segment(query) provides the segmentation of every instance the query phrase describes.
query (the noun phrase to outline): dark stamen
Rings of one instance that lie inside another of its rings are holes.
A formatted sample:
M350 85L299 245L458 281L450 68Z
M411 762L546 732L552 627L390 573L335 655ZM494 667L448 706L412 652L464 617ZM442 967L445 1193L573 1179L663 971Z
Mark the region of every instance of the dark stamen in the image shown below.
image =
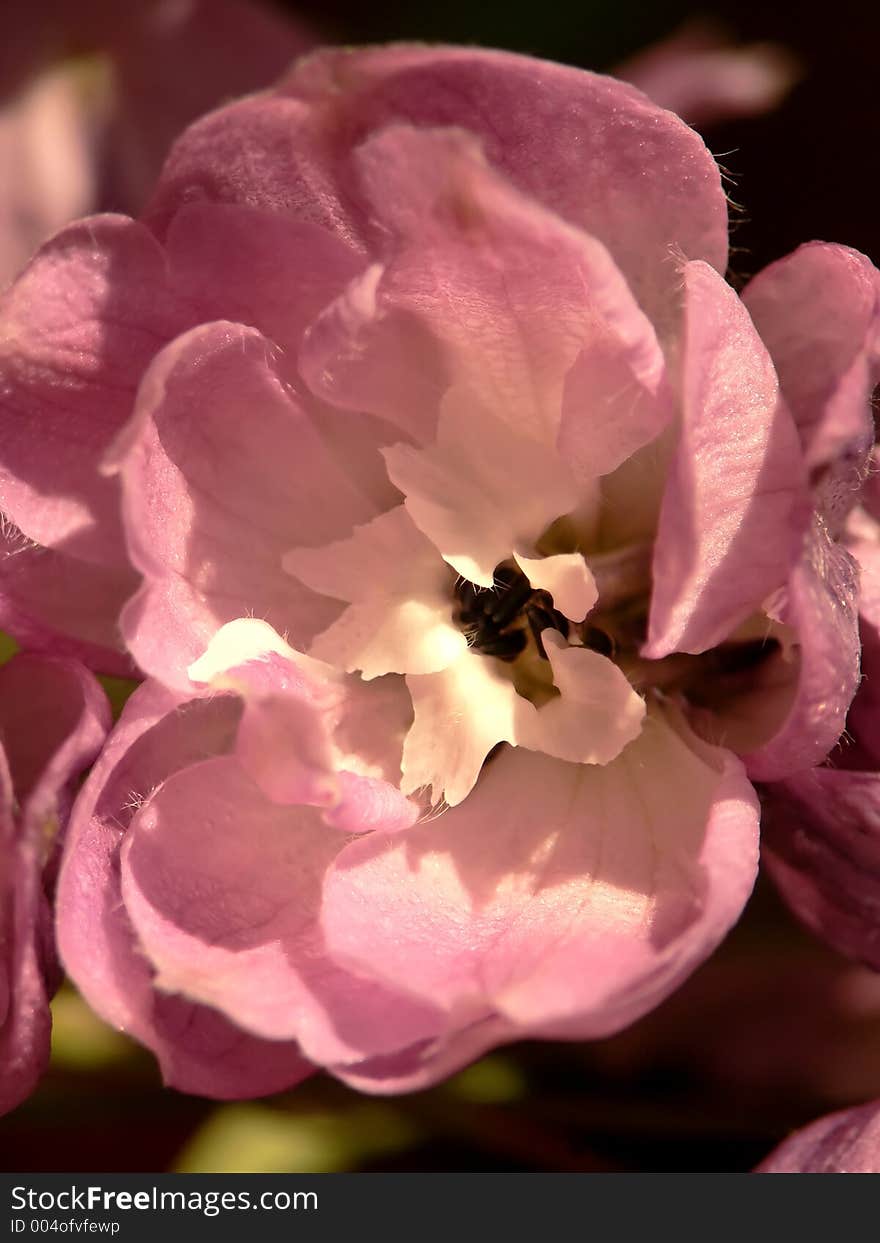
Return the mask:
M540 636L542 630L549 628L555 629L567 637L569 632L569 621L553 606L551 596L546 591L534 590L525 575L509 563L496 567L492 589L480 587L462 578L455 588L460 607L455 618L467 635L470 645L480 653L511 662L526 648L531 633L541 658L547 658Z
M584 646L602 655L610 658L614 656L616 649L615 641L605 630L595 626L588 625L583 627L582 634L582 639Z

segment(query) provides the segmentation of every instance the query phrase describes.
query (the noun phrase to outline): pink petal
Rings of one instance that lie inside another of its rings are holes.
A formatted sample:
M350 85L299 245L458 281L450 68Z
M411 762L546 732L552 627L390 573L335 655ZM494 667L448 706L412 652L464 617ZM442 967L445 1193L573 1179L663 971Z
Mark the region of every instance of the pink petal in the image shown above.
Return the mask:
M765 864L789 906L812 931L840 952L880 970L880 927L876 916L880 905L880 776L873 774L821 767L767 787L763 850Z
M194 681L203 683L208 693L231 691L243 699L243 711L236 738L235 755L241 767L272 803L304 804L322 809L324 821L352 833L380 827L406 828L415 820L420 809L399 791L402 738L413 716L401 679L380 679L370 687L290 648L266 623L247 617L227 624L217 632L204 655L187 671Z
M842 246L813 241L759 272L743 292L743 299L773 359L785 397L797 425L810 469L816 471L848 451L860 453L873 438L870 401L873 388L880 376L880 274L863 254Z
M275 655L252 662L233 671L232 680L240 686L245 705L237 736L235 754L241 767L271 802L281 804L305 804L321 808L331 808L340 801L339 784L333 768L333 756L330 733L324 724L321 702L315 702L310 684L291 663Z
M131 569L98 565L31 543L8 521L0 527L0 627L29 649L78 658L97 671L112 675L133 676L135 669L129 657L123 653L117 619L124 603L137 587L138 579Z
M168 232L166 247L172 280L180 295L199 306L203 321L225 319L255 327L295 359L304 332L313 319L359 274L364 265L364 257L326 229L260 208L240 205L196 202L185 205L176 216Z
M187 314L167 289L164 257L154 238L142 226L121 217L105 216L74 224L46 244L0 304L0 506L29 539L98 565L127 565L119 518L118 483L99 474L101 455L130 414L140 375L159 346L185 326Z
M378 414L393 423L398 441L403 434L422 444L433 437L440 400L448 382L448 364L439 338L434 335L431 322L419 317L406 307L397 308L384 280L385 266L374 262L359 276L314 321L303 338L299 356L299 368L311 391L339 409Z
M708 265L695 263L684 268L687 308L681 437L665 492L655 548L653 570L654 589L645 655L658 659L676 650L700 653L718 643L760 606L765 597L784 583L797 554L806 514L805 481L796 432L779 392L773 365L737 296Z
M754 780L775 781L822 761L843 732L847 712L859 682L859 642L857 608L858 581L854 561L841 546L833 542L823 524L816 522L808 535L802 558L793 571L775 614L779 620L791 626L798 640L800 667L795 699L783 725L769 742L745 757L749 773Z
M678 247L691 258L706 258L722 271L726 258L726 215L715 165L693 133L615 80L507 53L461 48L422 48L410 45L350 53L334 50L309 58L294 69L284 88L319 107L333 101L339 128L347 121L349 142L398 120L419 126L460 126L476 134L485 145L489 162L500 169L517 187L604 242L651 315L669 303L669 280L645 256L659 259ZM346 109L341 108L339 84L344 83Z
M880 1173L880 1108L875 1101L867 1104L828 1115L795 1132L770 1154L755 1170L759 1173Z
M75 781L100 748L109 724L109 709L101 688L82 666L69 661L19 654L0 669L0 777L3 787L0 814L0 1114L12 1108L29 1094L48 1063L50 1020L48 1004L55 972L48 944L50 919L42 884L43 871L55 836L64 826ZM13 787L19 824L13 823Z
M0 668L0 737L27 832L29 819L39 820L60 813L66 787L90 764L100 749L111 722L109 703L97 680L79 663L64 659L20 653Z
M247 1031L272 1039L296 1038L306 1054L318 1062L344 1061L405 1046L435 1031L437 1018L430 1005L413 1005L379 985L362 982L335 966L324 951L317 919L323 873L346 840L327 830L313 809L269 805L232 760L216 759L191 768L167 781L133 821L122 856L122 893L143 950L157 969L155 986L219 1008Z
M49 917L41 884L42 860L37 857L32 846L23 850L13 840L11 806L3 806L0 822L0 981L0 1115L11 1110L28 1096L45 1070L49 1061L51 1023L45 958L40 949Z
M579 481L588 481L615 471L663 432L668 425L670 405L663 372L650 373L647 368L640 374L606 325L583 349L566 377L560 429L557 444L561 455Z
M169 773L232 747L241 707L233 696L220 696L180 706L179 699L158 684L148 683L131 697L79 799L71 822L56 902L59 948L68 971L92 1007L110 1023L127 1031L156 1052L166 1082L182 1090L222 1098L250 1097L278 1091L301 1080L312 1069L292 1042L261 1041L239 1030L222 1015L179 998L163 997L154 991L150 969L138 948L119 893L118 843L139 804Z
M182 203L198 194L216 201L247 203L289 213L335 229L343 238L362 238L371 228L367 213L352 194L348 156L370 133L400 121L421 127L454 126L468 129L484 142L488 159L520 189L605 243L648 313L661 320L672 313L678 295L668 277L667 257L673 251L709 261L721 272L727 253L726 205L717 168L699 138L680 121L613 79L506 53L471 49L401 46L362 51L329 51L305 59L282 85L287 97L248 100L191 128L174 147L151 210L151 221L163 229Z
M123 462L126 526L132 557L145 576L145 587L123 614L123 631L141 667L179 685L186 685L184 669L203 652L216 629L225 621L250 614L262 617L301 648L334 617L339 608L312 595L282 571L282 556L293 544L324 544L373 514L372 506L337 465L304 411L276 373L271 345L256 331L231 324L211 324L184 335L159 355L142 383L135 420L118 450Z
M359 1063L335 1065L331 1068L334 1076L359 1091L380 1094L395 1094L420 1090L442 1081L473 1061L489 1049L516 1038L516 1031L511 1024L495 1015L487 1014L473 1019L465 1028L432 1040L425 1040L394 1054L374 1057Z
M477 143L462 132L393 126L368 141L354 156L371 214L382 227L379 255L387 262L371 267L321 319L305 343L300 365L313 389L326 398L357 409L365 386L370 408L394 419L419 441L430 437L439 388L450 384L464 389L474 402L532 438L552 440L558 430L565 375L579 356L589 355L592 375L570 388L568 432L592 478L616 465L623 441L633 449L657 433L667 413L654 399L665 369L654 332L604 246L520 194L488 168ZM641 408L625 433L609 430L621 408L629 416L635 405ZM429 329L435 349L419 342L418 325Z
M617 1030L657 1003L711 950L738 915L755 879L758 805L739 763L727 753L701 745L656 714L637 741L606 768L567 764L522 750L504 750L488 765L472 795L460 806L397 836L378 834L354 842L343 851L326 879L322 922L331 952L357 969L406 988L446 1010L451 1034L495 1011L521 1035L596 1037Z

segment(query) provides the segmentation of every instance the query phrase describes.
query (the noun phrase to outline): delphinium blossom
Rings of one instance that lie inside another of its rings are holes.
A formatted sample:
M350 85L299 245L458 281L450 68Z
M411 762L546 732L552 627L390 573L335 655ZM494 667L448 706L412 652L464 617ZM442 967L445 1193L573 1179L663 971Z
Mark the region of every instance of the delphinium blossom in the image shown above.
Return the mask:
M108 203L118 210L139 211L153 185L170 144L184 126L211 107L272 80L314 41L303 26L257 0L33 0L9 6L4 15L4 43L0 53L0 288L14 277L41 242L68 221Z
M29 1094L48 1063L50 1025L49 1000L59 977L47 891L53 883L58 861L58 850L78 778L99 751L109 725L109 706L97 681L81 664L42 656L17 655L0 669L0 1114L14 1107Z
M319 1066L368 1091L394 1091L428 1084L495 1044L527 1036L586 1039L616 1031L655 1005L712 950L740 913L756 875L758 804L752 781L775 782L819 763L839 737L858 677L855 564L836 538L836 516L867 451L874 319L836 350L841 304L878 290L870 262L840 247L814 243L785 261L797 272L827 263L839 274L831 296L790 306L772 268L739 298L726 282L727 211L718 168L697 134L632 88L610 79L500 52L397 47L309 56L274 89L211 114L178 140L142 222L98 216L59 233L25 271L3 304L3 503L18 553L4 565L5 615L39 641L63 640L95 663L133 660L148 680L132 697L77 804L59 889L58 932L64 964L94 1008L156 1051L169 1084L214 1096L276 1091Z

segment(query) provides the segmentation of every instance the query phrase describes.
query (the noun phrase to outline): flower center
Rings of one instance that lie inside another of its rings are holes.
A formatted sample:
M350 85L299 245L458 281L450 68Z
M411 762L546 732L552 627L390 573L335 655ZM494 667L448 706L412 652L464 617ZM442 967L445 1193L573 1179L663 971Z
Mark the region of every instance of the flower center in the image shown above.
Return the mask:
M524 574L512 562L502 562L495 568L493 588L480 587L463 578L459 578L455 588L455 621L467 638L470 646L484 655L493 656L504 661L514 661L532 640L541 659L548 660L541 638L541 631L551 628L568 637L571 623L553 605L553 599L547 591L534 589Z

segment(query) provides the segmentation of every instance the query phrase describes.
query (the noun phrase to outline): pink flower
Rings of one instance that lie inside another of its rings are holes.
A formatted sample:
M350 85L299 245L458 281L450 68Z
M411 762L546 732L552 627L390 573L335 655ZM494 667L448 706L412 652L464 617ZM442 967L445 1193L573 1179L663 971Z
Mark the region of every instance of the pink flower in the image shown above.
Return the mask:
M773 782L817 763L837 741L858 677L855 568L834 537L829 444L859 453L870 421L867 336L836 346L841 304L877 282L868 260L832 245L799 250L784 272L825 263L839 275L822 301L788 303L773 269L740 300L722 278L727 256L726 206L715 164L694 131L619 82L502 53L401 47L307 57L276 90L209 115L178 140L143 222L98 216L49 242L9 293L3 311L2 501L21 551L5 563L5 617L35 641L67 641L94 662L121 662L115 608L139 583L118 624L127 650L150 680L132 699L77 806L59 891L59 935L65 964L95 1008L156 1050L169 1083L219 1097L273 1091L321 1064L355 1085L382 1092L428 1084L493 1044L526 1036L579 1039L612 1033L652 1007L709 953L737 917L755 879L758 813L751 777Z
M70 661L21 654L0 668L0 1114L11 1109L28 1095L45 1068L49 1053L50 1016L48 1003L58 975L45 884L57 864L57 846L66 821L77 777L98 753L109 725L109 707L97 682L84 668Z

